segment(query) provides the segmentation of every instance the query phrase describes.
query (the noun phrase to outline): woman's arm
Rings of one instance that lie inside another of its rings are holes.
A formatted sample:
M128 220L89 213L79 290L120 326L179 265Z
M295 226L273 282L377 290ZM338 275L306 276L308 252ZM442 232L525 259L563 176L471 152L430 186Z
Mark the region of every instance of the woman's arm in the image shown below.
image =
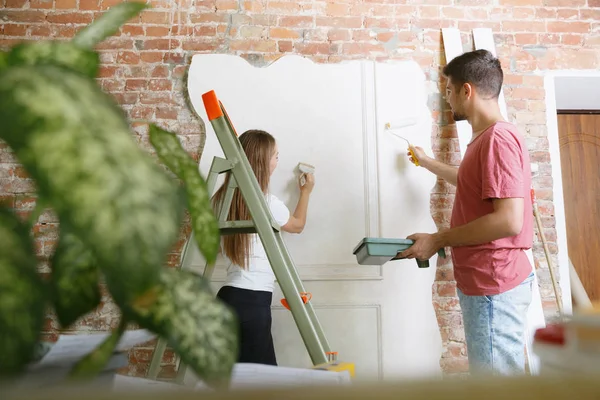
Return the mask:
M314 187L314 174L302 174L306 179L306 183L302 186L300 186L300 197L294 212L290 217L287 223L281 227L283 231L291 233L301 233L305 226L307 218L307 212L310 195ZM301 175L300 179L302 179Z

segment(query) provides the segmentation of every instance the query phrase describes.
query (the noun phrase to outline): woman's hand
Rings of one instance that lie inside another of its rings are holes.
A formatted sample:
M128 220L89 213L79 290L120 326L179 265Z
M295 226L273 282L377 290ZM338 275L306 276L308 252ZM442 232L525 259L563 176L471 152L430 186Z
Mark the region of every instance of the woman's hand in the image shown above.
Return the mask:
M314 174L310 173L304 173L299 177L300 191L303 193L309 194L312 192L315 183ZM301 184L303 177L305 181L304 185Z

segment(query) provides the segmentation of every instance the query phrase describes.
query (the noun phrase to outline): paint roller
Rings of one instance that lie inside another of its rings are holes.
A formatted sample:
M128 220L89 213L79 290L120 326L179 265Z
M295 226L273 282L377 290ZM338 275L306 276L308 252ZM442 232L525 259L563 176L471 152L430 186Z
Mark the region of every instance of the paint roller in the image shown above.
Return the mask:
M309 174L314 174L315 168L313 165L301 162L298 165L298 167L299 171L304 174L311 173ZM301 183L300 181L301 186L304 186L306 182L306 179L304 175L301 178Z
M394 136L403 140L407 142L409 151L412 157L413 161L412 161L414 165L419 166L419 162L416 155L412 149L412 145L409 140L395 132L394 131L410 126L416 125L418 121L417 122L417 118L408 117L397 121L393 124L389 122L385 124L385 129L389 131Z

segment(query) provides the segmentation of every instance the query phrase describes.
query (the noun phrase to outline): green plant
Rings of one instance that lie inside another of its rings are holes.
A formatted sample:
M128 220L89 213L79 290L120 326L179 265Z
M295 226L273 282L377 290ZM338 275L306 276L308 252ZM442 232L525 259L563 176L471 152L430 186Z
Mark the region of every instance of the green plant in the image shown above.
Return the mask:
M0 372L0 378L8 379L17 375L32 361L35 347L39 343L46 307L53 308L64 329L97 307L101 299L99 284L102 278L122 315L119 328L103 343L74 367L70 377L79 379L92 377L104 366L128 323L135 323L163 337L187 365L208 382L226 382L235 361L237 350L237 334L233 312L215 298L207 283L194 273L163 267L167 252L176 242L185 207L189 210L198 247L209 263L215 260L219 244L218 223L212 211L205 183L194 161L185 151L175 135L150 124L150 137L160 159L184 184L180 186L152 157L137 146L123 111L95 82L100 60L93 47L146 7L143 3L127 2L113 7L92 24L79 32L71 42L36 42L16 45L9 51L0 53L0 138L6 142L36 184L38 200L36 212L28 222L23 222L8 208L0 208ZM51 261L51 278L45 282L39 274L30 232L41 210L51 207L59 217L60 239Z

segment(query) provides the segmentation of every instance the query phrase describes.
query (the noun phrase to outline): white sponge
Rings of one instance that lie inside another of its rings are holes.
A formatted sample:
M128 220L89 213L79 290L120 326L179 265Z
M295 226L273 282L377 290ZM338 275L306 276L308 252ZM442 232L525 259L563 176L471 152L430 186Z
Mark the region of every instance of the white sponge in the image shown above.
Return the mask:
M300 172L305 173L309 173L314 174L315 168L314 166L306 163L300 163L298 164L298 168ZM301 181L302 182L300 182L303 187L306 182L306 180L304 176L302 176Z

